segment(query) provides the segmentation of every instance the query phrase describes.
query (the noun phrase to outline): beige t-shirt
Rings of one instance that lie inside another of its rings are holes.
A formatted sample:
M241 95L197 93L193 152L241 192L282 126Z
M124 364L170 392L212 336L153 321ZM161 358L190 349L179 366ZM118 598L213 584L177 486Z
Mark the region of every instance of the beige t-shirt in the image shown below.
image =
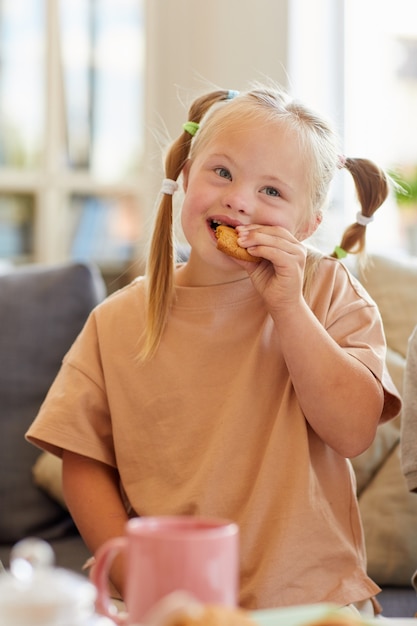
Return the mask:
M129 501L137 515L180 514L220 516L238 522L241 539L241 606L252 609L326 601L343 605L373 596L379 589L367 576L362 532L350 463L322 442L307 423L300 408L281 353L279 338L260 298L248 278L231 284L177 289L176 299L158 352L150 362L142 365L137 358L144 319L144 282L140 279L108 298L91 315L85 327L64 360L63 366L28 434L29 440L59 455L64 448L117 467ZM337 260L326 259L320 265L308 303L331 336L351 355L364 363L386 387L386 402L382 420L388 419L399 411L399 399L384 366L384 339L377 307Z

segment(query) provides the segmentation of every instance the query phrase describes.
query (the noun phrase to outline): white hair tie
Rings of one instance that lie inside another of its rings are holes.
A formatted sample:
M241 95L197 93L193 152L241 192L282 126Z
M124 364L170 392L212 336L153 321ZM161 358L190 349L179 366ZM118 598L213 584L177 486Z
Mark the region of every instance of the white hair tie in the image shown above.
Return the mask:
M338 169L342 169L345 168L346 164L347 157L344 155L338 155L337 167Z
M163 180L162 184L161 191L163 194L172 195L178 190L178 183L174 180L167 178Z
M365 216L360 212L359 211L356 215L356 223L363 226L366 226L374 220L374 216L370 216L370 217Z

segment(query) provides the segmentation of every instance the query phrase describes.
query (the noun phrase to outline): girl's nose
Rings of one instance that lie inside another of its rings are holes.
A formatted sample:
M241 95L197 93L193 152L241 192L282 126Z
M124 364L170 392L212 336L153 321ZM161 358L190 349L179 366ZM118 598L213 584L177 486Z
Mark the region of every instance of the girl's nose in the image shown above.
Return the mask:
M250 204L248 199L248 195L241 189L237 189L235 190L231 190L225 195L224 200L224 206L229 210L235 211L241 213L247 213L249 210Z

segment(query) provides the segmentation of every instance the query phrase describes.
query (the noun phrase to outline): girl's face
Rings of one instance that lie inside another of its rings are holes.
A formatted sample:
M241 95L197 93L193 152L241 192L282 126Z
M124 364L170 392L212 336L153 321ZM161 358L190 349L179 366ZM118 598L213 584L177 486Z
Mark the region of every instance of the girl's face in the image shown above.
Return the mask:
M244 126L238 122L230 125L227 131L206 143L186 165L183 171L185 197L182 210L182 225L184 233L192 249L188 264L198 272L205 272L203 280L223 282L247 275L245 270L237 262L216 249L215 225L219 223L235 226L243 224L277 225L285 228L301 241L313 232L318 217L311 215L310 196L305 174L306 160L301 151L295 132L279 123L262 125L255 121L246 122Z

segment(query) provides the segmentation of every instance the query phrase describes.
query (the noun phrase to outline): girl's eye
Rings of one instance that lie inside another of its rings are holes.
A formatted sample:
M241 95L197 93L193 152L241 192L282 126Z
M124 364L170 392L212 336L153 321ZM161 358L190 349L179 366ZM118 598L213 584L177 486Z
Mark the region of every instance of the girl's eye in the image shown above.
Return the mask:
M215 173L221 177L231 180L231 178L232 178L230 173L229 170L223 167L219 167L214 169Z
M261 192L264 193L269 196L276 197L280 197L281 195L279 191L275 188L271 187L266 187L262 189Z

